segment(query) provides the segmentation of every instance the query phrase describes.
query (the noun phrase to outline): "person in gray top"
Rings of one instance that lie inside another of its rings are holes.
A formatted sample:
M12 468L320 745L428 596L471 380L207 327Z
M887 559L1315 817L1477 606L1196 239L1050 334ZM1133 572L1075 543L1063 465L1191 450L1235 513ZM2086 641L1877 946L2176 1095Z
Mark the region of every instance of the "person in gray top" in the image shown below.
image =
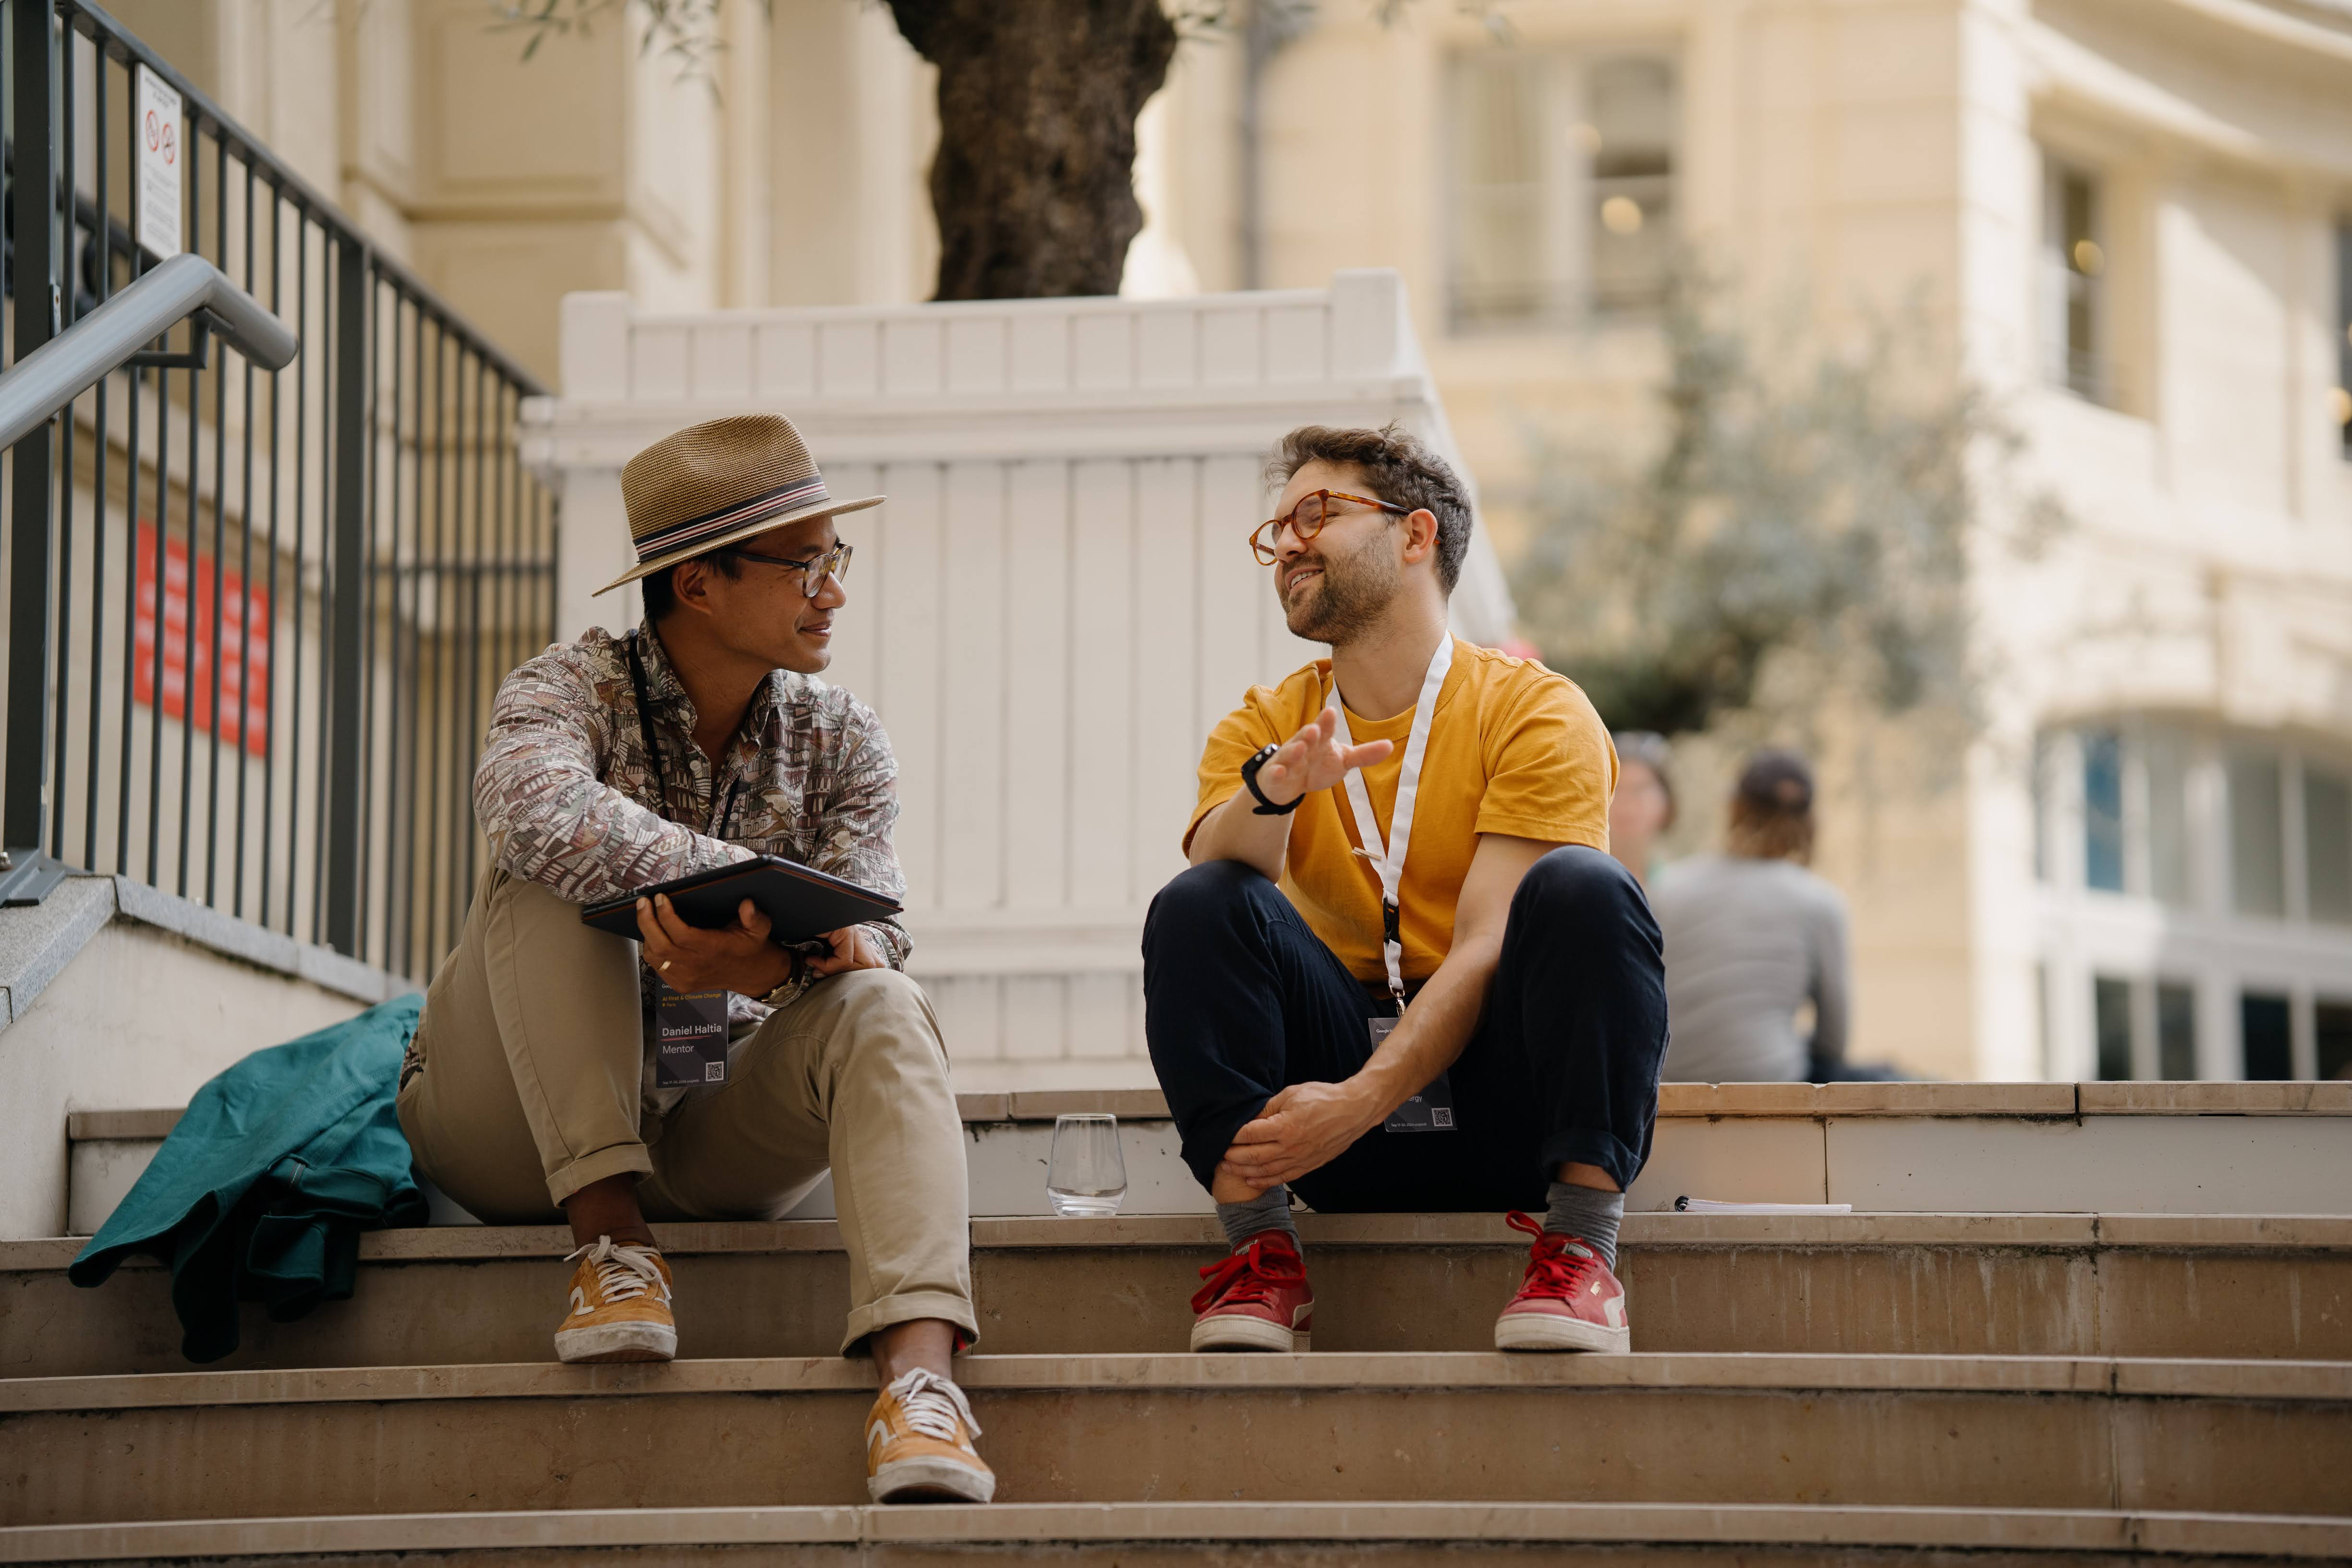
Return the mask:
M1662 1077L1668 1081L1736 1082L1799 1081L1840 1076L1849 1021L1847 916L1843 899L1832 885L1806 868L1814 839L1812 774L1802 759L1791 752L1767 749L1748 759L1730 802L1727 853L1684 859L1664 869L1650 894L1662 931L1672 1037ZM1810 1001L1814 1017L1810 1040L1798 1031L1796 1015Z

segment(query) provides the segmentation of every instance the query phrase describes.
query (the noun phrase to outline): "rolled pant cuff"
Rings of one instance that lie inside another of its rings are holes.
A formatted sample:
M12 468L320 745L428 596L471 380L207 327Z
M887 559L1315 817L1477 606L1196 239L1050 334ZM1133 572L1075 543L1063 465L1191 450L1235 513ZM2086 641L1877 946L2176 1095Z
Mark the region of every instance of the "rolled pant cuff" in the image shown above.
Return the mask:
M971 1301L961 1296L940 1291L914 1291L887 1297L850 1311L842 1349L844 1355L862 1352L865 1341L876 1331L899 1323L929 1319L944 1320L957 1327L960 1349L968 1349L978 1342L976 1313Z
M648 1149L642 1142L612 1145L579 1158L548 1174L547 1184L551 1200L560 1207L572 1194L595 1182L617 1174L631 1173L649 1176L653 1168Z
M1571 1163L1598 1166L1618 1184L1621 1191L1628 1189L1643 1166L1640 1158L1613 1134L1595 1129L1578 1129L1554 1134L1544 1142L1540 1155L1545 1179L1552 1180L1559 1165Z

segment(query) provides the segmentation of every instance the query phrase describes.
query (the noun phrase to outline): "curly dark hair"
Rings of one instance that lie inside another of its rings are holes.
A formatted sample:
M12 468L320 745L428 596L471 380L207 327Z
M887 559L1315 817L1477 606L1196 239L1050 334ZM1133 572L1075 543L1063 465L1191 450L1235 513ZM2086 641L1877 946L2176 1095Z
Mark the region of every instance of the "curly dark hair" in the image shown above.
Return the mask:
M1458 580L1474 523L1467 491L1451 467L1396 422L1377 430L1309 426L1294 429L1283 438L1264 467L1269 486L1283 487L1300 468L1316 461L1354 467L1363 474L1363 484L1375 498L1412 510L1428 510L1437 520L1435 565L1442 586L1450 595Z

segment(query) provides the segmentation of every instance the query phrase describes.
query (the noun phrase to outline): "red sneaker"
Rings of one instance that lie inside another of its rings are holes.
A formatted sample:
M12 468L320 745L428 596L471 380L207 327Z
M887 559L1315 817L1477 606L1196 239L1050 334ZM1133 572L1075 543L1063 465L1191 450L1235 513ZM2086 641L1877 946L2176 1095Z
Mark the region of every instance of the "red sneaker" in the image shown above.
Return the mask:
M1278 1229L1259 1232L1222 1262L1199 1270L1207 1282L1191 1300L1196 1317L1190 1342L1191 1351L1262 1351L1305 1353L1309 1348L1313 1297L1296 1241L1289 1233Z
M1497 1350L1573 1351L1623 1353L1630 1349L1623 1287L1599 1254L1575 1237L1545 1231L1531 1216L1514 1211L1506 1217L1511 1227L1536 1237L1522 1286L1496 1321L1495 1341Z

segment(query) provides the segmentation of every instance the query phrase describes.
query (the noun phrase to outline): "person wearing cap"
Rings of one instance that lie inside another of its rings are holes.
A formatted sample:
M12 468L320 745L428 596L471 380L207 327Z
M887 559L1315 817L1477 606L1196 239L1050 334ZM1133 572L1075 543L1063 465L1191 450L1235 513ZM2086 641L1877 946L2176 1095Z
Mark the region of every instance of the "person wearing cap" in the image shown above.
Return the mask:
M638 900L636 944L583 925L581 907L762 854L782 856L899 899L906 886L892 844L897 771L885 731L865 703L823 680L852 554L833 521L884 498L835 499L791 422L766 416L719 419L677 432L630 459L621 486L637 564L599 593L640 582L646 616L626 637L593 629L520 666L499 686L475 779L474 804L490 850L457 944L436 974L400 1081L398 1114L422 1172L455 1201L489 1224L569 1223L576 1267L554 1338L562 1361L667 1361L677 1346L674 1279L649 1221L781 1217L831 1172L850 1279L844 1352L871 1354L883 1386L865 1430L873 1499L989 1500L995 1482L971 1441L980 1430L949 1359L975 1338L963 1139L936 1017L903 968L910 942L889 920L833 931L812 954L786 950L748 900L729 929L688 928L663 899ZM645 1045L665 997L726 993L725 1062L717 1086L667 1087Z
M1807 868L1814 839L1814 780L1803 757L1784 749L1754 752L1743 767L1729 801L1726 853L1678 860L1661 876L1651 895L1665 942L1667 993L1675 1032L1664 1069L1673 1081L1725 1082L1801 1081L1843 1075L1849 1014L1847 917L1843 899L1833 886ZM1796 1016L1809 1003L1814 1015L1810 1038L1799 1032Z
M1623 1352L1631 1343L1623 1291L1612 1270L1624 1193L1648 1157L1667 1026L1658 934L1637 880L1607 852L1616 762L1607 731L1579 688L1537 663L1454 638L1447 609L1473 526L1466 491L1450 467L1405 432L1306 426L1286 437L1268 467L1276 515L1250 536L1294 634L1329 644L1332 655L1247 694L1207 739L1184 846L1191 865L1155 897L1144 930L1146 1039L1189 1165L1214 1201L1232 1249L1193 1299L1195 1352L1305 1349L1314 1301L1290 1209L1293 1191L1318 1211L1511 1211L1508 1223L1534 1238L1520 1289L1500 1307L1494 1341L1503 1350Z

